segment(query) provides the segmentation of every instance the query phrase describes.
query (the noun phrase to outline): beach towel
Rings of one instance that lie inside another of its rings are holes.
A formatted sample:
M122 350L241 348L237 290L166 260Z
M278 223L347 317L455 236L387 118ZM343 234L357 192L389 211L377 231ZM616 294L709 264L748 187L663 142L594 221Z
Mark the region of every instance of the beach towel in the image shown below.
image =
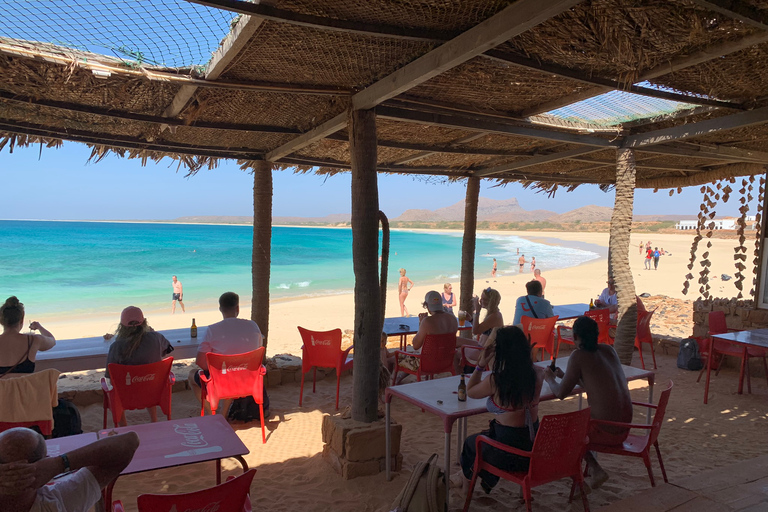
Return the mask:
M47 369L42 371L30 374L19 374L0 379L0 422L14 423L38 421L53 421L53 408L58 405L57 383L60 372L53 369Z

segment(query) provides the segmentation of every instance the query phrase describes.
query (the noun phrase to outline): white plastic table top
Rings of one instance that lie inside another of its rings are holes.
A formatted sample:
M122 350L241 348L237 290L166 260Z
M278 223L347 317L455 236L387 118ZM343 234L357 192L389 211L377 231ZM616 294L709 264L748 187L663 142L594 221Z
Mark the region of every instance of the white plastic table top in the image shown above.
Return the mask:
M57 340L55 347L48 351L38 353L36 359L36 369L40 370L44 369L53 368L63 372L106 368L106 359L112 340L106 341L102 336L86 338ZM190 328L183 328L159 331L166 337L175 349L170 355L177 359L195 358L198 346L205 334L207 327L198 327L198 338L190 338Z
M718 334L713 334L712 337L714 338L732 343L742 344L764 348L768 348L768 329L756 329L754 330L748 330Z
M577 303L579 304L555 305L553 307L553 314L559 317L559 320L564 320L576 318L583 315L587 311L590 309L588 304Z
M84 433L82 434L50 439L46 439L47 455L51 457L58 456L76 449L90 444L98 440L98 435L95 433Z
M419 320L418 316L412 316L410 317L397 317L385 318L383 326L383 332L387 334L387 336L406 335L412 335L417 333L419 328ZM470 321L466 321L464 327L459 327L459 331L464 330L471 329L472 325ZM401 327L405 325L405 329Z

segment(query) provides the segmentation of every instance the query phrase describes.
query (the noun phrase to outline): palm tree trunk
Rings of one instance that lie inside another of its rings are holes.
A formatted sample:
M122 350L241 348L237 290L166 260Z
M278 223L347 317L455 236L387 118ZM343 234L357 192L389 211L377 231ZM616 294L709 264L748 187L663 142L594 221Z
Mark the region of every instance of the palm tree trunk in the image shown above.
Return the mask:
M254 178L253 201L254 214L253 221L252 274L252 298L251 319L257 323L264 337L264 344L266 348L269 331L269 290L271 255L271 235L273 183L271 162L257 161L253 170Z
M614 347L622 364L630 365L632 360L636 330L637 316L636 294L629 262L629 242L632 223L634 193L636 174L634 151L630 149L619 149L617 153L617 162L615 196L615 204L611 220L609 248L610 267L614 275L618 298L618 322Z
M354 299L355 303L353 392L352 415L353 420L369 423L377 421L380 362L379 346L382 329L381 303L378 279L378 224L377 145L375 114L373 110L351 110L349 121L349 134L352 171L352 210L351 221L353 237L353 265L355 277Z
M465 202L464 230L462 246L462 255L460 285L461 291L459 309L463 311L471 311L471 300L473 296L475 252L476 244L477 215L480 185L480 177L469 177L467 183L467 188Z

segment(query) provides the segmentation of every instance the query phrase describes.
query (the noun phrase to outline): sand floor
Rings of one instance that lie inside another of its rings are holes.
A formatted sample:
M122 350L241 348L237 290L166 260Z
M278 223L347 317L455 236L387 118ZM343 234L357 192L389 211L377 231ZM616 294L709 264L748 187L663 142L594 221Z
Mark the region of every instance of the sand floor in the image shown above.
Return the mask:
M331 376L318 383L317 394L305 391L304 407L298 408L299 383L293 383L270 389L271 407L267 443L262 445L259 424L242 424L233 426L251 451L245 458L250 466L257 469L251 495L254 506L278 510L322 511L327 510L386 511L410 474L410 468L433 453L443 454L442 426L438 418L396 398L392 406L392 418L404 425L401 451L404 457L403 470L387 483L383 474L343 481L322 458L321 424L323 415L334 412L335 377ZM738 374L736 369L726 368L713 380L709 404L702 405L704 383L696 383L697 373L676 369L674 357L659 355L655 397L671 378L675 383L659 441L670 481L768 453L768 385L765 378L753 378L752 394L736 395ZM215 484L214 462L119 478L114 497L122 500L128 511L136 511L135 499L138 494L150 492L188 492ZM641 460L602 455L599 460L613 476L604 486L588 495L593 509L628 497L651 486ZM487 496L477 487L471 510L525 510L519 502L519 489L512 484L503 481ZM534 508L538 511L582 510L579 500L568 506L569 481L561 481L534 489ZM200 411L190 390L173 395L173 418L196 416ZM84 430L95 431L101 427L101 405L92 405L83 409ZM541 403L541 415L571 411L577 407L577 399ZM648 391L644 382L637 381L631 384L633 400L647 401ZM483 415L469 419L469 433L484 429L491 416ZM348 376L342 378L341 407L350 402L352 379ZM223 465L226 474L239 474L239 465L233 460L224 460ZM457 491L452 491L451 510L460 510L464 500ZM129 423L147 421L145 412L129 414ZM655 458L652 465L657 479L662 480ZM636 410L636 419L642 420L644 412Z

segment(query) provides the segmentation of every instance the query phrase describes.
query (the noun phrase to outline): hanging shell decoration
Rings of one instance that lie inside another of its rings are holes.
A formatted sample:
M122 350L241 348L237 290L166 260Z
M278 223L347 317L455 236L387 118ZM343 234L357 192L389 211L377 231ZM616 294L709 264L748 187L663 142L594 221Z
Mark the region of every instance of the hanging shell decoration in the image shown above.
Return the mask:
M703 195L702 201L698 215L698 221L696 229L696 234L693 240L690 255L690 260L687 266L688 270L692 272L697 258L696 253L698 249L698 245L703 237L701 233L704 229L709 211L709 204L711 203L708 192L708 187L702 186L700 190ZM687 295L690 285L690 281L694 278L693 274L689 272L683 285L682 293ZM702 285L699 290L701 294L705 293ZM698 283L702 284L702 278L701 276Z
M755 218L755 244L753 264L753 280L752 287L750 291L751 296L754 298L758 282L758 269L760 248L762 237L762 211L764 203L765 193L765 185L766 183L765 176L761 176L759 180L757 200L757 206ZM754 182L754 176L750 177L751 182Z

